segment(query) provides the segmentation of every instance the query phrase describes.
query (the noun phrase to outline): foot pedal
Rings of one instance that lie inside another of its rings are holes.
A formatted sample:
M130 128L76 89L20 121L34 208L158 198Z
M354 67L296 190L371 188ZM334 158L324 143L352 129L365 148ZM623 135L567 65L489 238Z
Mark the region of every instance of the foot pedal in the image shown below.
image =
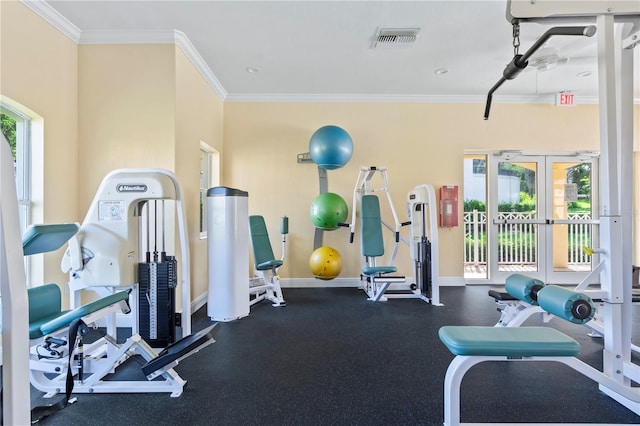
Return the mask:
M58 348L62 346L66 346L67 342L63 339L56 338L49 336L44 339L44 344L36 346L36 352L39 359L61 359L64 355L64 349L58 350Z
M184 338L170 345L161 351L158 355L143 366L142 370L149 381L161 375L178 364L183 359L197 352L201 349L215 342L215 335L218 333L219 323L215 323L205 329Z

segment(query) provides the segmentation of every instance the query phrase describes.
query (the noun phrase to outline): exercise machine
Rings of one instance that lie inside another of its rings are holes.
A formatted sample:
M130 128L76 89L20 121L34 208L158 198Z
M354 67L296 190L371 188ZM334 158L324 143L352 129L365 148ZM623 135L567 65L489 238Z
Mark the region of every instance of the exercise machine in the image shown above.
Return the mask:
M632 214L633 174L633 49L640 45L640 6L635 2L531 2L507 1L507 18L514 26L529 22L549 23L585 21L594 23L597 31L601 157L600 178L601 198L599 264L600 289L591 291L590 295L601 300L602 330L604 344L602 370L592 368L575 358L580 346L569 349L570 343L565 335L553 337L549 327L542 327L539 335L524 335L523 330L531 328L495 327L479 330L475 327L442 330L441 338L453 353L458 355L450 365L445 380L445 425L459 425L460 402L459 390L463 376L471 367L479 362L492 360L501 361L537 360L562 362L599 384L600 390L635 413L640 415L640 390L632 385L640 376L640 367L631 360L632 292L632 255L633 249ZM517 54L508 68L522 68L527 66ZM552 350L554 340L568 344L559 353ZM563 317L562 313L554 309L544 309L557 316ZM492 90L487 99L486 120L491 100ZM542 306L540 299L547 286L538 292L538 304ZM517 76L506 70L503 76ZM522 350L512 351L517 344ZM534 347L539 347L541 352L535 352ZM559 298L554 302L561 303L563 299ZM584 27L582 31L594 32Z
M30 364L31 385L45 393L45 397L51 397L64 391L66 395L65 406L69 401L70 393L112 393L155 392L170 393L172 397L180 396L186 383L173 369L178 362L213 342L218 325L213 325L198 333L190 335L171 345L173 357L165 353L157 354L150 344L138 334L131 335L123 344L118 344L115 327L109 327L96 339L84 344L83 339L89 332L88 326L94 325L98 320L111 317L118 312L126 313L130 312L129 297L132 289L116 290L111 294L70 310L61 310L61 291L57 284L47 284L28 289L29 312ZM25 256L57 250L80 230L79 224L61 224L57 225L33 225L28 228L23 239L23 249ZM135 354L147 362L142 368L145 375L145 380L120 379L116 370Z
M353 206L360 204L362 268L360 286L372 301L385 301L391 298L418 298L434 305L441 305L439 297L439 281L437 231L437 213L435 191L431 185L424 184L415 187L407 194L407 207L408 221L400 222L391 198L386 167L361 167L353 193ZM389 275L396 272L395 262L401 242L409 247L410 255L414 263L414 283L406 284L406 277ZM382 267L377 262L384 254L383 227L392 232L394 239L393 250ZM385 194L393 219L392 225L382 219L378 193ZM351 234L349 241L353 242L357 220L357 212L353 207L350 228ZM383 185L375 188L371 181L378 174ZM400 234L403 226L409 226L409 239Z
M634 393L630 387L621 387L613 378L578 359L582 346L571 337L551 327L537 326L520 327L462 326L442 326L439 331L439 337L448 349L456 356L449 366L445 375L444 408L446 426L460 425L460 389L463 378L470 368L480 363L490 361L543 361L560 362L589 377L603 385L615 388L628 397ZM557 286L540 284L538 280L515 274L507 278L506 288L513 297L522 297L536 303L544 310L555 316L577 324L586 324L594 317L596 308L592 301L587 295Z
M116 290L131 289L132 321L132 334L140 333L159 348L175 341L175 328L180 325L183 338L191 333L190 262L186 214L180 185L175 175L166 169L138 169L119 169L107 174L101 183L77 235L70 239L68 248L61 262L62 271L70 273L71 308L80 306L82 292L89 289L102 297L107 296ZM175 257L166 255L166 247L175 247L173 226L167 231L165 223L174 223L174 217L177 227L180 249L179 269ZM176 287L182 288L182 302L180 316L175 314ZM158 247L163 251L159 257ZM181 274L178 279L178 268Z
M157 354L138 334L134 334L122 344L117 343L114 323L109 324L117 312L128 312L131 288L120 288L103 297L70 310L61 310L61 290L56 284L47 284L27 289L24 271L23 257L57 250L78 234L79 224L37 225L30 226L21 239L19 233L18 209L11 156L7 142L3 136L0 148L1 199L0 208L0 249L3 333L3 423L8 424L27 424L47 416L73 402L70 393L133 392L166 392L174 396L180 395L186 382L172 369L183 359L213 342L218 325L214 324L169 346L166 353ZM145 380L120 380L111 375L128 359L137 354L147 361L144 367ZM24 395L28 395L30 383L49 397L62 392L66 395L57 403L29 410L29 404L24 404ZM81 342L91 324L105 318L108 324L106 333L86 345Z
M263 300L269 300L274 307L286 306L283 296L280 284L280 279L278 271L283 264L286 253L288 226L288 218L285 216L281 218L281 232L282 240L281 257L276 259L271 245L267 228L263 216L257 215L249 216L249 228L254 264L254 276L250 280L250 306Z

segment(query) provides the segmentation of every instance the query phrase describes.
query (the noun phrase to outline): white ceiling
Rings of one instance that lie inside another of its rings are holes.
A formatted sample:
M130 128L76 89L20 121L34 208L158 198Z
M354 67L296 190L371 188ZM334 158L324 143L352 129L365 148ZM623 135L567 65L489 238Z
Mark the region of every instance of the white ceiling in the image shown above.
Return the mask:
M513 57L512 28L505 18L506 0L444 1L103 1L96 0L67 1L51 0L47 3L80 30L80 43L86 33L114 34L121 41L136 34L178 30L184 33L222 87L226 100L272 99L419 100L425 99L481 100L501 76L504 67ZM515 80L507 81L496 93L496 99L547 99L556 92L573 91L578 99L595 99L597 92L596 38L558 36L551 39L544 51L569 58L568 62L546 71L539 71L530 67ZM416 42L411 47L372 49L373 41L377 28L417 27L421 29ZM521 27L521 54L548 28L534 23L523 23ZM640 72L636 72L636 99L640 99ZM434 72L444 67L449 71L439 76ZM589 77L577 77L580 72L592 72ZM247 68L257 68L260 72L248 73Z

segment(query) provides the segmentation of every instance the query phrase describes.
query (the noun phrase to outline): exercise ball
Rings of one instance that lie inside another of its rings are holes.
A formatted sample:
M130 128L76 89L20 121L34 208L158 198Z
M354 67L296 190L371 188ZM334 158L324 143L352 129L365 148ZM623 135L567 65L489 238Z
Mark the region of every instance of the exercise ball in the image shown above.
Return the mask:
M348 213L348 207L345 201L340 195L329 192L321 194L313 200L310 210L310 217L314 225L318 228L325 230L334 230L338 228L340 223L345 223Z
M320 167L327 170L331 170L341 168L350 160L353 153L353 143L351 138L347 132L341 128L333 125L329 125L320 128L314 132L310 140L309 149L311 159Z
M342 267L342 259L340 253L334 248L323 246L325 247L320 247L313 251L309 259L309 264L311 271L315 277L324 280L330 280L336 277L340 274Z

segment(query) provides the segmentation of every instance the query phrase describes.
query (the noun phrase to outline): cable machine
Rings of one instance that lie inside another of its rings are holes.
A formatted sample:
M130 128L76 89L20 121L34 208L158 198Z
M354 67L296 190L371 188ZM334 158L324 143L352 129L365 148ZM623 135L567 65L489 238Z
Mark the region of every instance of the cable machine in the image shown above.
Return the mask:
M136 289L132 294L132 333L139 333L155 346L163 347L175 340L175 326L181 326L183 338L191 334L190 264L185 208L179 183L173 172L162 169L119 169L108 174L103 180L90 207L79 232L69 243L69 247L62 260L62 270L70 273L71 308L79 307L81 291L90 289L103 297L112 293L116 288L129 286ZM167 228L166 223L172 223L176 222L180 247L180 281L178 277L178 263L175 257L166 254L166 240L174 241L173 226ZM182 307L179 317L175 313L175 290L179 284L182 291Z
M391 198L386 167L361 167L353 192L352 216L350 226L350 242L353 243L357 218L357 210L355 206L360 202L360 214L364 215L362 201L364 196L374 196L381 192L385 194L393 220L393 225L380 218L380 223L394 235L394 243L392 251L385 263L388 271L394 268L395 262L401 242L410 248L410 256L414 263L414 282L406 285L406 277L385 275L387 271L376 274L369 274L365 272L361 275L361 287L367 294L369 299L375 301L384 301L390 298L418 298L435 305L441 305L439 298L439 281L437 231L437 213L435 192L432 186L427 184L420 185L411 190L407 196L407 209L408 221L400 222ZM361 261L363 271L376 270L375 258L363 254ZM376 187L371 183L377 173L382 181L382 186ZM409 239L400 234L403 226L409 226ZM400 288L389 289L393 285Z

